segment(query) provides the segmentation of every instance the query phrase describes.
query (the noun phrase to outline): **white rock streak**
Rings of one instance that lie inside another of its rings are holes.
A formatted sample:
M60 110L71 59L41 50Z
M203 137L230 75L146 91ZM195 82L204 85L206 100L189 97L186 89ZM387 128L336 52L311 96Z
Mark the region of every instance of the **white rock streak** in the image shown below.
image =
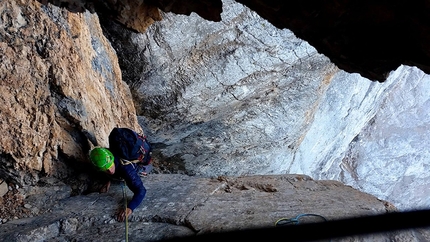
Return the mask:
M164 20L151 27L146 34L136 37L141 45L140 51L149 65L142 74L141 84L137 91L143 96L162 107L158 119L145 118L145 128L149 131L154 142L163 143L166 148L159 148L165 158L180 157L188 173L205 176L298 173L309 175L315 179L335 179L392 202L401 209L430 206L429 192L430 180L428 173L430 165L429 140L430 124L429 109L430 77L416 69L404 66L393 72L384 83L373 82L358 75L340 71L306 42L297 38L288 30L280 30L239 4L225 0L221 23L207 21L194 14L190 16L166 14Z

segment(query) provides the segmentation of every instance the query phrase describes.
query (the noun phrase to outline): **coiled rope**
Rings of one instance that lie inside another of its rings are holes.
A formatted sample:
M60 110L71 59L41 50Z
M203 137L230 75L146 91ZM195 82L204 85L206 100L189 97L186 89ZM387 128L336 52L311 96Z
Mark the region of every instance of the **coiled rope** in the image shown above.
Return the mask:
M275 222L275 226L279 226L291 224L295 224L293 225L299 224L300 221L298 220L302 217L309 216L313 216L322 218L325 222L326 221L328 220L324 217L320 215L316 214L301 214L293 218L282 218L278 220Z
M326 223L327 221L328 220L324 217L320 215L316 214L301 214L293 218L283 218L279 219L275 222L275 226L293 225L296 225L300 223L300 218L307 216L310 216L322 218ZM329 241L331 241L330 239Z

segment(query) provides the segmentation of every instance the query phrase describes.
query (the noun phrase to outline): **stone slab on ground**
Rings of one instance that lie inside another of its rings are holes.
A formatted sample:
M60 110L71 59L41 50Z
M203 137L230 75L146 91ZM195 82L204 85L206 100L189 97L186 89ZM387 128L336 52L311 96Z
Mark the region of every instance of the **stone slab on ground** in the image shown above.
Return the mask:
M284 175L260 176L204 178L175 174L155 174L142 178L148 194L141 205L135 209L128 222L128 232L130 241L155 241L169 238L259 227L272 227L279 218L292 218L304 213L318 214L330 220L360 216L383 214L396 208L386 202L335 181L316 181L305 175ZM117 210L123 206L124 187L128 201L133 194L119 182L113 182L110 191L104 194L94 193L66 198L59 201L48 212L37 217L14 220L0 226L1 241L123 241L125 237L125 223L117 222L114 217ZM388 236L395 241L417 241L412 232L403 232L400 237L396 234ZM345 241L364 241L370 238L389 238L383 234L379 237L351 238Z

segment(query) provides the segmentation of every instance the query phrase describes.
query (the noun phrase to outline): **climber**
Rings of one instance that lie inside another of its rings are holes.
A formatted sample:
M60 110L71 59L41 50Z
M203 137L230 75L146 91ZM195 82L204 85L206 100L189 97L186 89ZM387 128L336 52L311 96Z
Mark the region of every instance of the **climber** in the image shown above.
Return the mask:
M134 194L131 200L128 204L126 209L121 209L117 216L117 220L121 222L123 221L131 215L135 208L139 206L146 194L146 190L140 177L137 170L137 165L133 164L127 165L123 165L118 157L114 156L109 149L105 148L96 147L90 151L90 159L93 164L101 171L105 172L115 178L120 178L124 179L128 187ZM100 192L106 192L109 190L110 180L102 189Z

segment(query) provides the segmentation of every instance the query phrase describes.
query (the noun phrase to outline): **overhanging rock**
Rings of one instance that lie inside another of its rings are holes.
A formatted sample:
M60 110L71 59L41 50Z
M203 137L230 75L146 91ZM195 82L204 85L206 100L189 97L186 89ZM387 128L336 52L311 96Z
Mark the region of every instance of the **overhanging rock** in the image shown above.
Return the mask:
M254 11L280 29L287 28L294 32L296 36L308 42L320 52L326 56L341 69L351 73L358 73L371 80L385 81L389 73L398 68L401 64L418 67L426 73L430 73L430 54L429 49L430 37L429 16L430 5L427 0L411 1L386 1L364 0L359 2L351 0L342 1L334 0L325 1L313 0L236 0ZM156 9L151 9L155 6L163 11L189 15L194 12L206 19L213 21L221 21L221 12L225 10L220 0L215 1L201 0L155 0L145 1L146 6L142 6L141 1L131 0L117 5L117 1L77 0L39 0L43 2L51 2L75 11L85 11L86 8L99 13L106 12L106 6L109 14L127 26L138 31L151 23L160 19ZM135 11L123 11L130 8Z

